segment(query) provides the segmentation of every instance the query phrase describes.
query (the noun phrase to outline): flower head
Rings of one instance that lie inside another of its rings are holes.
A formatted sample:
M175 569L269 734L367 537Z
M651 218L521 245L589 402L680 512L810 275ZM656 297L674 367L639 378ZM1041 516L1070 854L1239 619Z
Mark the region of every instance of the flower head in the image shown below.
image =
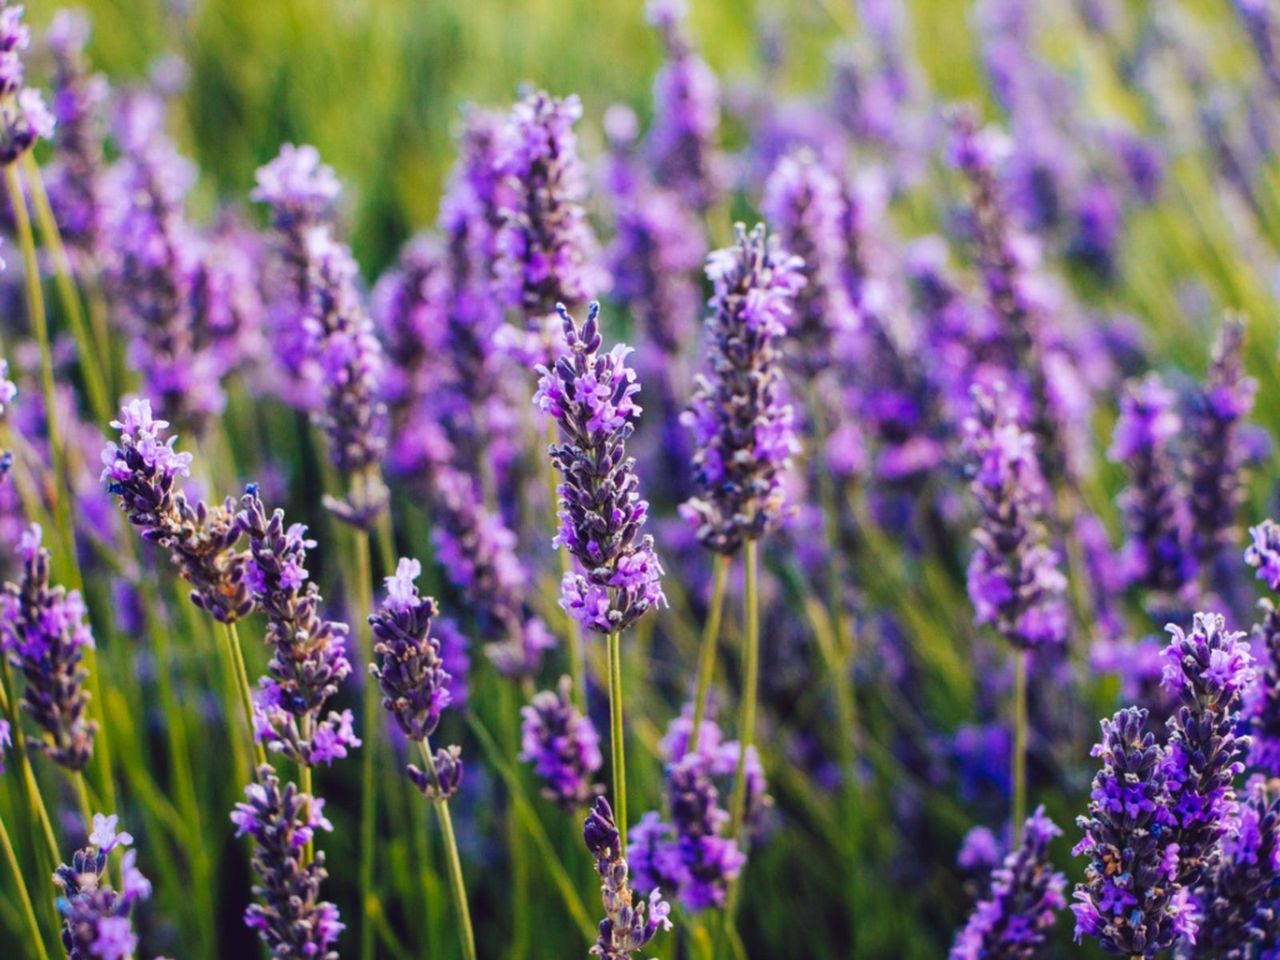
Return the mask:
M584 842L596 862L596 869L601 878L601 893L606 916L599 925L599 936L589 953L604 960L627 960L649 943L660 929L672 929L669 917L670 908L655 888L647 901L636 902L629 881L629 866L621 851L620 836L608 801L602 796L597 797L584 822Z
M589 717L581 713L571 700L571 680L564 675L555 691L542 691L535 695L530 704L522 708L522 751L519 759L532 764L543 785L542 790L544 796L564 809L572 811L587 805L600 789L593 781L602 764L598 735Z
M151 884L136 866L136 851L126 851L121 863L122 885L118 891L112 887L108 870L109 855L113 849L130 845L133 839L129 834L115 832L118 817L95 814L88 846L75 852L70 863L58 865L52 881L60 893L55 903L63 918L62 943L70 960L123 960L136 952L138 941L132 927L131 914L134 906L151 895Z

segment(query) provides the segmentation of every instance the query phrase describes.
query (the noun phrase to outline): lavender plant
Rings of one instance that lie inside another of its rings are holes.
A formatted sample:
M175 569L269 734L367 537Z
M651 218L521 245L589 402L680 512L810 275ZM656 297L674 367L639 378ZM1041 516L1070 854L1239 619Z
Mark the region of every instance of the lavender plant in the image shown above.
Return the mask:
M137 950L138 938L133 929L132 912L137 904L150 898L153 886L136 865L137 851L124 849L134 844L132 834L115 831L119 816L95 814L87 846L76 851L69 864L61 863L52 877L59 894L55 903L63 920L61 940L69 960L125 960ZM125 850L119 863L120 886L118 890L111 884L108 868L110 854L117 849Z
M627 960L649 943L660 929L671 929L668 904L662 899L659 891L654 888L647 901L637 903L629 882L629 867L623 851L623 841L607 800L603 797L597 797L584 823L584 840L588 850L595 859L597 872L601 878L601 894L606 916L600 923L598 941L591 947L590 954L605 960Z

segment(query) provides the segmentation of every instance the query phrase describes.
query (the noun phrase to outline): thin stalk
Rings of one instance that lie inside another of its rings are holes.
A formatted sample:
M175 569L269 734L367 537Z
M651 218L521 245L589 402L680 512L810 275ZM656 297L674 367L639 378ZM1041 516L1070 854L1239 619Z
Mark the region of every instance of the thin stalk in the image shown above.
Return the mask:
M619 833L621 852L625 857L627 846L627 805L623 711L620 632L616 631L608 635L609 681L609 692L612 768L615 818Z
M744 671L739 720L739 747L732 798L730 836L737 838L740 833L745 811L747 787L745 771L747 754L754 741L758 689L759 657L759 602L758 593L759 549L758 540L747 540L745 547L745 582L744 597L746 628L744 637L743 666Z
M14 877L22 912L30 930L30 941L34 946L39 960L49 960L45 945L22 869L18 860L7 829L2 818L0 818L0 848Z
M65 561L69 588L83 593L83 581L77 559L70 503L71 491L60 427L56 414L56 393L47 316L42 292L35 240L22 186L22 179L15 164L5 166L5 178L23 257L26 300L30 321L39 347L41 378L48 442L55 481L54 500L54 516ZM109 806L115 809L115 797L108 732L95 649L89 647L84 650L84 664L89 676L89 688L100 722L94 757L102 782L103 795Z
M1013 831L1013 848L1017 849L1021 841L1022 828L1026 817L1026 794L1027 790L1026 759L1028 732L1027 703L1027 652L1019 649L1015 654L1014 699L1013 708L1014 718L1012 827Z
M260 767L267 763L265 750L255 735L254 713L251 684L239 638L237 625L233 622L223 624L229 662L235 679L242 710L247 727L248 734L252 742L256 766Z
M374 884L376 819L375 760L381 720L378 685L365 676L363 698L365 733L362 756L359 879L364 898L364 914L361 925L360 954L362 960L371 960L374 949L374 916L380 910ZM358 648L362 663L372 662L372 640L365 618L372 607L371 560L368 531L356 530L354 538L354 595L356 604Z
M44 187L40 170L31 154L27 152L22 161L42 239L53 260L55 283L77 345L81 371L92 410L99 426L104 426L111 418L114 405L102 374L107 364L95 362L108 356L107 344L91 342L84 309L73 278L71 264Z
M692 727L686 751L695 752L699 743L700 729L705 716L710 688L714 679L717 649L723 611L724 602L731 562L731 556L716 554L713 564L713 587L708 614L701 641Z
M313 774L311 765L305 763L300 765L299 773L301 791L309 798L313 796ZM314 834L306 844L304 852L305 856L304 862L308 864L315 860ZM308 800L308 809L310 806L310 800Z
M20 722L20 711L12 681L12 675L7 657L0 657L0 682L3 688L3 701L4 711L8 716L14 751L17 755L29 801L41 828L41 832L51 858L51 866L56 867L60 860L60 854L51 821L30 762L30 754L25 733Z
M428 738L424 738L418 743L423 762L435 792L432 803L435 807L440 825L449 868L450 886L459 920L459 934L465 960L476 960L474 936L459 853L447 799L441 794L438 776Z

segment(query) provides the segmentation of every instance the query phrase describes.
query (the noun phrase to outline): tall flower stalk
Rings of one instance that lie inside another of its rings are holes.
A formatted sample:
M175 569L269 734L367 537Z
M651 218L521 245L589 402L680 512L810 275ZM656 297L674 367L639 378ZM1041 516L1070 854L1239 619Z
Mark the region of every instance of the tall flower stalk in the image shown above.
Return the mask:
M463 952L467 960L475 960L476 949L459 853L448 802L460 785L463 768L458 746L452 746L432 752L430 742L444 708L450 703L450 675L444 668L438 639L431 635L431 624L439 609L432 598L420 596L415 581L421 573L421 562L401 557L394 575L386 577L387 594L379 611L368 617L376 640L369 669L383 695L382 706L390 714L404 735L418 746L424 767L409 765L407 771L412 782L435 806L449 865L450 886L458 919Z
M1026 811L1027 659L1029 652L1065 641L1068 617L1063 599L1067 581L1059 569L1059 557L1048 545L1043 520L1047 491L1036 455L1036 438L1020 426L1004 392L989 393L975 388L973 413L965 422L966 441L973 477L970 487L982 513L973 537L978 545L967 570L968 590L978 624L990 624L1013 649L1015 659L1012 823L1016 834L1021 830Z
M797 449L792 406L785 402L780 350L796 295L805 283L800 260L781 251L776 238L767 239L763 223L749 232L739 223L734 245L710 254L706 270L714 289L707 326L708 372L697 379L694 397L684 419L694 434L694 496L680 508L702 545L717 555L730 557L745 546L745 631L743 653L743 692L739 720L739 756L731 804L730 835L737 838L746 802L745 757L754 740L759 662L759 539L786 514L783 475ZM705 701L714 665L714 655L700 658L709 669L699 675L696 698ZM708 633L703 643L717 641ZM701 718L697 701L694 714Z
M626 787L621 650L621 632L653 607L666 605L661 586L662 569L650 537L641 533L648 517L648 502L640 498L634 460L625 451L642 409L633 398L640 388L626 359L630 349L620 344L601 354L603 339L598 328L599 305L592 302L585 322L579 327L562 304L557 306L563 325L566 349L551 368L539 367L540 379L535 401L537 408L555 420L561 441L550 448L550 455L563 480L558 488L559 530L553 542L577 560L577 569L563 575L560 604L587 630L607 636L614 802L618 809L621 852L626 850Z

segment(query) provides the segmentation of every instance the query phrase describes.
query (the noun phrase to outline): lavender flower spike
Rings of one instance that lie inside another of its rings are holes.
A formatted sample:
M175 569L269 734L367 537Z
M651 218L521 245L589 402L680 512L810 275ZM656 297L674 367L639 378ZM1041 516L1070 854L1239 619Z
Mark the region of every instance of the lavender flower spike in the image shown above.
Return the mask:
M1188 478L1193 547L1196 557L1202 565L1211 562L1223 548L1230 547L1237 538L1236 514L1243 495L1242 476L1244 455L1238 435L1239 424L1252 410L1258 382L1244 375L1242 357L1244 324L1237 316L1225 320L1214 349L1213 359L1205 387L1196 397L1189 423L1192 445L1189 459Z
M1257 683L1246 699L1245 715L1249 723L1250 741L1249 764L1271 777L1280 777L1280 610L1270 598L1259 601L1262 618L1253 631L1255 650L1266 659L1257 671ZM1257 568L1257 574L1273 591L1280 590L1280 524L1268 519L1249 530L1253 542L1245 553L1245 562Z
M327 875L324 853L319 851L308 863L302 854L319 829L331 831L333 826L323 815L324 801L301 792L291 782L281 787L280 781L268 765L258 769L258 781L245 788L246 801L237 804L230 817L237 829L237 836L248 834L256 841L252 864L258 880L252 891L261 900L245 909L245 924L256 931L274 957L337 960L338 952L333 948L343 927L336 906L319 898L321 884Z
M304 524L285 526L283 510L276 509L269 519L255 486L243 497L236 523L249 539L251 557L245 573L254 600L267 618L267 642L274 648L267 675L261 681L255 705L255 736L296 763L312 766L342 758L362 743L353 732L351 710L324 712L325 704L351 672L346 654L347 624L322 619L319 610L323 599L305 567L306 551L316 543L307 538Z
M604 355L598 322L599 304L593 302L580 329L563 305L557 305L564 327L566 350L551 369L539 366L540 380L534 404L558 422L561 442L552 446L549 453L564 479L558 488L560 529L553 543L570 551L582 571L565 574L560 604L586 628L604 634L619 632L652 608L667 603L659 582L663 571L650 536L640 534L648 516L648 502L640 498L634 459L627 457L625 449L642 409L632 399L639 390L634 371L625 364L630 349L620 344Z
M1124 397L1108 457L1127 466L1131 480L1122 501L1130 534L1123 557L1128 578L1149 588L1176 596L1186 587L1194 573L1194 560L1188 549L1189 531L1184 499L1178 490L1167 443L1181 428L1181 420L1173 410L1173 396L1154 373L1139 383L1131 386Z
M50 586L50 552L41 545L41 528L33 523L21 536L18 551L23 561L21 583L7 583L0 597L0 651L26 678L21 707L41 730L38 746L52 760L72 771L83 771L91 756L97 724L85 718L89 695L83 686L88 674L82 665L85 650L93 647L94 641L86 620L86 610L79 592Z
M973 536L978 545L967 570L968 589L978 624L991 623L1013 647L1022 650L1064 641L1068 620L1062 598L1067 582L1059 568L1059 557L1047 546L1042 517L1047 493L1035 453L1035 438L1019 426L1001 391L992 394L974 387L974 414L965 421L966 443L973 466L972 492L981 510L981 520Z
M427 741L438 725L442 710L450 703L449 674L443 667L438 639L431 635L431 621L439 611L433 598L419 596L415 581L421 573L421 563L415 559L400 558L395 574L386 578L387 594L379 611L369 617L374 639L374 663L368 668L384 694L383 705L409 740L417 742ZM409 777L426 796L446 799L454 793L461 782L462 766L457 746L436 751L433 770L424 771L413 765L408 766Z
M579 303L601 289L606 279L598 263L599 248L583 207L587 192L587 176L578 152L573 126L583 113L580 100L574 95L559 100L544 92L531 92L515 105L500 138L495 162L501 181L496 210L501 224L495 240L497 258L494 266L496 289L506 305L520 311L529 325L539 330L559 302Z
M1073 850L1073 855L1089 857L1084 883L1076 885L1072 909L1076 918L1075 941L1094 936L1105 951L1125 958L1152 958L1183 936L1195 937L1195 914L1190 892L1179 883L1178 844L1173 840L1173 818L1166 805L1164 757L1152 734L1144 730L1148 711L1130 707L1102 722L1102 742L1093 749L1093 755L1102 758L1103 766L1094 779L1087 814L1076 821L1086 834Z
M949 955L952 960L1030 960L1044 941L1065 901L1063 894L1067 877L1053 869L1048 857L1048 845L1063 832L1045 815L1042 805L1026 820L1020 848L1010 853L992 875L989 896L977 905L966 926L958 935Z
M24 65L21 52L29 46L30 32L22 21L23 11L22 6L9 6L0 0L0 166L9 166L34 146L37 140L51 138L55 125L54 115L47 108L39 91L24 85Z
M1172 638L1165 652L1164 685L1177 699L1179 707L1168 721L1169 736L1165 761L1165 778L1174 836L1179 846L1179 883L1191 887L1216 864L1221 839L1231 831L1237 810L1233 782L1242 769L1248 738L1237 735L1242 693L1254 683L1253 659L1243 632L1226 631L1223 616L1196 612L1190 635L1172 623L1168 628Z
M1247 799L1239 808L1239 814L1230 833L1224 838L1222 854L1218 866L1205 880L1198 892L1202 915L1196 942L1196 956L1219 958L1223 960L1249 960L1252 944L1260 944L1269 934L1274 937L1276 930L1276 895L1280 873L1280 795L1259 775L1250 779L1247 789Z
M519 759L533 764L535 772L543 782L542 795L568 812L587 805L601 790L592 780L602 764L598 735L589 717L578 711L571 700L571 679L562 675L556 691L542 691L535 695L530 704L522 708L522 751Z
M118 833L114 830L118 817L96 814L88 846L75 852L70 864L59 864L52 881L60 892L55 904L63 918L62 943L69 960L125 960L137 951L138 940L132 928L131 911L136 904L151 897L151 883L136 866L136 850L126 850L120 862L121 889L112 888L108 867L109 854L115 849L129 847L134 839L127 833Z
M110 425L121 432L119 442L108 442L103 451L103 481L118 498L122 509L143 538L167 549L182 578L192 586L191 600L220 622L231 623L249 614L254 607L244 577L247 554L235 549L242 533L235 519L234 502L229 498L219 507L210 507L202 501L192 505L181 490L179 480L190 475L191 454L174 451L175 437L164 438L169 422L153 418L149 400L135 399L123 405L119 419Z
M706 324L710 354L707 375L698 378L694 397L683 418L695 438L694 479L698 494L681 506L681 513L692 523L702 544L717 553L734 554L747 539L757 539L781 520L785 510L782 476L797 448L792 407L784 402L779 343L787 330L795 296L804 284L801 261L782 252L775 237L767 240L763 223L749 232L739 223L734 246L713 252L708 258L706 271L713 284L712 313Z
M644 901L633 903L634 896L629 883L629 867L621 853L620 838L609 803L604 797L597 797L584 823L584 842L596 861L596 869L602 880L601 891L606 916L599 925L599 936L589 953L604 960L628 960L651 941L660 928L670 930L669 907L656 888L649 896L647 915Z

